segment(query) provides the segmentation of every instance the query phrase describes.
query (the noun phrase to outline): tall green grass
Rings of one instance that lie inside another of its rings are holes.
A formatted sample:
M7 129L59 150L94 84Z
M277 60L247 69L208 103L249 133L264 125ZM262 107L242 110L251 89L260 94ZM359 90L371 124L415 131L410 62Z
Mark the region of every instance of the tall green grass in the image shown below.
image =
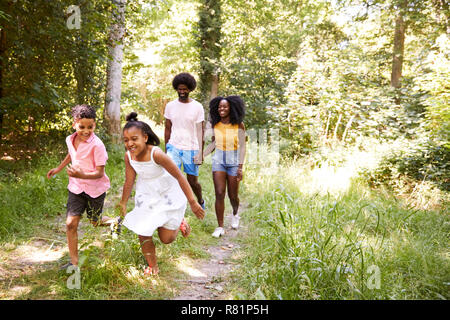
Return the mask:
M24 169L17 175L7 172L0 178L0 241L13 238L19 237L30 232L35 222L45 217L54 216L63 210L67 195L65 193L67 186L67 177L61 174L50 180L46 178L47 171L57 165L53 165L58 161L58 155L52 155L48 158L42 157L33 163L33 166Z
M248 299L260 298L277 299L448 299L450 282L449 241L450 222L448 211L423 211L405 208L404 204L387 194L369 189L366 182L349 175L347 182L339 175L336 185L346 187L332 189L328 193L317 187L317 177L312 170L299 161L283 165L271 174L269 168L257 167L247 172L243 189L251 206L245 216L250 229L245 240L247 247L241 272L245 276L236 280L240 289L236 289L236 297ZM328 184L334 179L331 171L325 178Z

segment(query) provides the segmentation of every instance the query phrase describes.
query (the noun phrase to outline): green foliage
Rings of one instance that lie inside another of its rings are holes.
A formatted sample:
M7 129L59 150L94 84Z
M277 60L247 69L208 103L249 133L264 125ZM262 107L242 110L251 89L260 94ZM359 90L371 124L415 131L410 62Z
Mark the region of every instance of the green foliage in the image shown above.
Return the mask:
M158 1L150 6L143 6L139 12L139 16L134 17L130 24L130 28L133 32L134 41L132 46L125 47L124 53L126 58L124 64L122 90L122 104L121 111L123 116L132 110L145 115L159 124L163 123L164 106L171 100L176 98L176 93L173 89L171 84L174 76L181 72L189 72L195 75L198 68L198 51L195 45L195 40L193 31L197 18L196 8L198 3L190 1ZM194 98L199 99L199 93L198 89L191 94Z
M444 253L448 245L448 216L444 212L424 211L403 208L402 204L393 198L370 190L363 181L353 180L348 189L338 194L324 194L311 190L314 178L313 173L307 169L303 170L302 162L295 162L278 168L279 176L264 174L265 168L247 173L245 189L248 201L253 204L246 214L247 221L251 221L245 241L244 258L245 262L239 272L244 275L237 280L236 296L245 299L257 299L261 298L294 300L301 299L448 299L447 283L449 262ZM379 275L378 286L375 272ZM294 174L301 169L301 174Z
M406 141L402 146L386 156L383 159L377 168L370 172L365 172L373 186L381 184L389 185L394 189L401 189L402 177L407 177L418 183L427 181L432 183L442 190L446 191L450 191L450 148L438 144L434 141L430 139L423 139L419 142Z
M65 156L57 153L47 158L42 158L24 173L17 175L10 173L3 175L0 181L0 189L1 193L0 202L0 239L4 240L18 237L22 234L29 234L33 229L34 225L33 221L42 219L46 217L53 217L63 211L63 206L66 201L67 177L59 176L49 180L46 178L46 174L53 166L52 162L56 162L58 158Z
M66 114L67 110L76 103L89 103L97 107L102 105L102 95L105 71L105 35L103 31L107 27L109 1L89 1L80 5L82 23L80 29L69 29L65 23L70 14L66 14L66 9L74 2L66 1L51 2L43 1L19 1L12 5L3 1L0 9L9 15L9 19L1 21L5 26L6 40L5 69L2 73L3 96L0 101L5 114L4 125L10 130L27 130L45 131L58 125L65 126L69 125L55 120Z
M427 128L432 132L436 139L440 140L445 147L450 148L450 97L449 99L450 85L448 80L450 77L450 62L448 54L450 47L450 41L448 35L443 34L436 40L435 44L429 52L422 66L424 73L419 76L415 79L416 87L413 88L424 95L421 96L422 103L426 108L426 119L425 123Z
M393 146L394 151L382 156L377 167L364 170L363 177L381 193L388 184L387 192L408 199L415 195L448 196L450 176L449 41L447 32L449 12L445 1L412 1L392 0L300 1L296 0L148 1L127 1L124 73L122 87L122 116L133 110L159 123L163 122L164 105L177 96L171 85L172 77L183 70L198 76L199 87L191 97L204 102L206 74L220 73L219 95L242 95L247 106L246 127L250 129L267 128L280 129L282 154L288 158L307 157L311 168L344 165L347 151L370 141ZM249 293L240 293L243 298L322 299L448 299L448 258L448 214L440 212L412 210L391 197L384 197L355 180L347 192L337 197L305 193L310 184L299 184L287 175L275 179L252 167L243 188L253 205L249 213L255 220L247 242L252 244L240 283ZM61 175L49 181L43 177L51 164L60 161L65 149L57 146L46 159L34 159L33 152L48 154L34 132L60 133L70 128L69 108L78 103L88 103L98 107L98 134L109 146L109 136L101 127L107 55L106 51L112 1L100 0L79 2L82 18L81 29L67 29L69 1L20 1L0 3L0 25L7 37L1 52L2 61L0 111L2 118L2 158L0 165L0 239L30 235L35 222L64 212L66 178ZM67 290L54 284L53 274L47 275L60 296L77 299L104 298L130 291L132 297L145 298L150 293L131 275L140 265L137 239L125 233L125 242L106 242L104 252L93 244L96 234L90 229L83 248L87 266L83 292ZM401 12L407 25L401 88L393 89L390 84L395 19ZM112 146L107 172L113 179L113 190L119 190L123 177L123 149ZM382 273L382 289L369 291L367 267L377 265ZM203 240L207 238L215 225L212 215L205 223L195 223ZM164 249L163 257L170 261L187 245L183 242L172 249ZM31 131L25 144L20 146L13 131ZM168 297L167 282L162 282L153 297ZM208 180L208 206L213 208L212 181ZM10 161L11 149L23 160ZM175 270L174 263L168 262L163 268ZM305 178L312 178L314 171L305 170ZM47 145L57 145L52 139Z
M285 103L284 91L295 68L295 58L298 52L298 48L306 31L302 27L305 20L310 19L315 19L322 4L313 4L313 2L283 1L272 1L269 7L265 1L227 1L223 7L223 44L222 63L223 67L219 92L223 95L237 94L242 96L247 105L246 124L249 128L257 128L272 127L277 125L275 114Z

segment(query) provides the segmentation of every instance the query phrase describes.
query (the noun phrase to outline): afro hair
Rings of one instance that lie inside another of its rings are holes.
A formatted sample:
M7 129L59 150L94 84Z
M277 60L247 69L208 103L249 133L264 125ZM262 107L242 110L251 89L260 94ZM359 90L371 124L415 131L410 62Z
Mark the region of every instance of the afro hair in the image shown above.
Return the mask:
M219 114L218 109L221 100L225 100L229 103L230 107L230 122L233 124L240 124L243 120L245 116L245 104L241 97L235 95L233 96L221 97L217 97L211 100L209 105L210 111L210 116L212 127L214 127L219 121L220 123L221 118Z
M172 83L173 88L176 90L180 84L183 84L187 86L190 91L196 90L195 89L197 85L195 78L190 74L188 73L181 73L177 75L176 75L173 80Z

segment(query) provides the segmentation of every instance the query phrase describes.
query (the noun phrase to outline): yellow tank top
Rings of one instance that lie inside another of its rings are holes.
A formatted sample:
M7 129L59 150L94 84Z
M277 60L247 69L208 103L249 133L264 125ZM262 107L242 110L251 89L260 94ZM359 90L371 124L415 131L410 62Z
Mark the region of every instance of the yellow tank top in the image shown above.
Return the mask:
M232 125L234 124L225 124L218 122L214 127L214 131L216 147L221 150L225 151L238 150L238 140L239 124Z

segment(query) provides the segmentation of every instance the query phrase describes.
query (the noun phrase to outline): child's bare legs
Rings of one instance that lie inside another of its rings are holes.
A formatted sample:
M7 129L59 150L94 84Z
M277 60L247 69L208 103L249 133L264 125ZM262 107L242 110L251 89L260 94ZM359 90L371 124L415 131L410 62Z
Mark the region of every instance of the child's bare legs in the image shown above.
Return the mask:
M156 257L156 253L155 246L153 242L152 237L139 235L139 240L141 245L141 249L145 259L146 259L147 263L152 269L152 274L156 274L158 273L158 269Z
M78 233L77 233L79 222L81 218L81 216L72 216L68 215L66 221L66 233L71 263L76 266L78 265Z
M91 224L95 227L100 226L107 226L111 225L111 224L116 222L117 220L116 218L112 218L107 216L102 216L101 218L101 222L99 223L98 221L90 220Z
M169 244L173 242L176 238L178 233L178 229L176 230L170 230L163 227L159 227L161 228L158 228L158 234L161 241L162 242L165 244Z
M144 256L148 264L152 269L152 274L157 274L159 271L157 263L156 255L156 251L154 243L152 237L139 235L139 239L141 244L141 248ZM176 238L179 230L170 230L162 227L158 229L158 234L161 241L165 244L169 244L173 242Z

